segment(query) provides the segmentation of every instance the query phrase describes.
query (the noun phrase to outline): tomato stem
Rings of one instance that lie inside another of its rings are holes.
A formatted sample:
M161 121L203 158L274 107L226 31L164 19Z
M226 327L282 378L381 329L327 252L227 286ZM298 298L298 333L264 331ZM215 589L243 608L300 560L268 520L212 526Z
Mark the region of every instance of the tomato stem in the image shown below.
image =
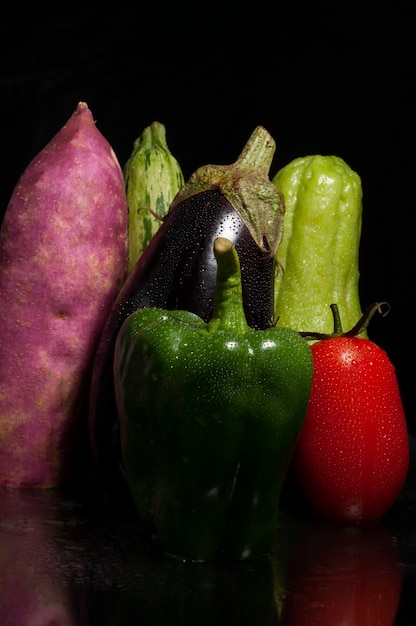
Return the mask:
M342 335L342 327L340 315L338 307L338 305L334 303L330 305L330 307L332 312L334 325L334 335Z
M357 337L362 331L366 329L371 319L376 312L380 313L384 318L390 311L390 307L389 303L383 301L374 303L369 306L355 325L348 332L343 332L342 328L341 319L337 303L330 304L330 307L332 312L334 324L334 329L332 333L322 333L305 331L301 331L300 334L308 340L323 340L338 337Z

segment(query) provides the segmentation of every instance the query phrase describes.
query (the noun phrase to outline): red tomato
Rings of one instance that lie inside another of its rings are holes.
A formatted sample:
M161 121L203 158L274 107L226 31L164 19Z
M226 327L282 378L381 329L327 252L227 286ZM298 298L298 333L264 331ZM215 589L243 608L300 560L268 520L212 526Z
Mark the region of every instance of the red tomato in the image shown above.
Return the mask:
M406 420L394 368L385 351L370 340L356 337L337 336L314 343L311 347L314 361L314 376L309 404L303 428L294 456L294 467L301 487L307 499L318 514L324 518L347 522L373 521L384 515L396 500L403 487L409 467L409 446Z

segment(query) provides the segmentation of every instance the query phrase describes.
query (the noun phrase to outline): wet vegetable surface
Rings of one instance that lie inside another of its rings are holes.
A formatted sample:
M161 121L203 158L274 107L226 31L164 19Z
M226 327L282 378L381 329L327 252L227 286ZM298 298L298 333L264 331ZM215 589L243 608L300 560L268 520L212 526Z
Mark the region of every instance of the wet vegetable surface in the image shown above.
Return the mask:
M352 523L373 521L382 517L394 503L405 483L409 465L409 450L407 424L394 366L385 351L371 340L357 336L368 323L374 312L383 310L379 302L369 306L352 330L343 333L337 304L331 305L334 322L334 334L324 335L311 346L314 364L314 376L307 414L294 456L295 470L303 490L315 511L324 518Z

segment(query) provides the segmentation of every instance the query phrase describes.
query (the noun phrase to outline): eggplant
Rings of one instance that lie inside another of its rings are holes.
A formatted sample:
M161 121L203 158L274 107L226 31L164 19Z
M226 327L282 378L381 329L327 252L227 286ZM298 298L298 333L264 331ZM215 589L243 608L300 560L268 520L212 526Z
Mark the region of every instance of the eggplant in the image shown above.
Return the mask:
M214 241L218 236L226 237L234 244L240 258L244 308L248 324L255 329L263 329L273 325L274 303L274 285L277 268L276 255L283 228L284 202L282 195L271 182L268 175L275 149L275 142L265 129L259 125L254 131L237 161L229 166L208 165L198 169L176 195L162 224L141 256L118 294L98 345L94 362L90 394L89 428L92 454L101 482L113 493L121 492L123 498L128 494L122 463L118 422L114 391L113 369L114 349L117 336L123 321L138 308L155 307L170 310L188 310L208 322L212 314L217 270L217 264L214 255Z

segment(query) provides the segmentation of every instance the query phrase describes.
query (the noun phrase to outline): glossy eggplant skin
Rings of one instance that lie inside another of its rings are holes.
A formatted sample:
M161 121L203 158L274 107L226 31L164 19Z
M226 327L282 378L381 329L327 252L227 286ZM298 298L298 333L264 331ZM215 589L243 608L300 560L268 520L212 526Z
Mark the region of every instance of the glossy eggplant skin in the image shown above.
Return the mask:
M90 401L89 427L93 458L102 481L110 491L127 491L122 464L117 414L114 395L113 364L115 342L122 323L131 313L140 308L153 307L175 310L185 310L195 313L205 321L210 320L213 310L217 265L213 252L215 238L221 236L230 240L235 246L240 258L244 308L248 325L256 329L264 329L273 325L274 297L274 282L276 269L275 256L266 250L259 248L240 216L219 189L215 188L194 195L175 205L166 216L164 222L137 263L118 295L98 346L93 370Z

